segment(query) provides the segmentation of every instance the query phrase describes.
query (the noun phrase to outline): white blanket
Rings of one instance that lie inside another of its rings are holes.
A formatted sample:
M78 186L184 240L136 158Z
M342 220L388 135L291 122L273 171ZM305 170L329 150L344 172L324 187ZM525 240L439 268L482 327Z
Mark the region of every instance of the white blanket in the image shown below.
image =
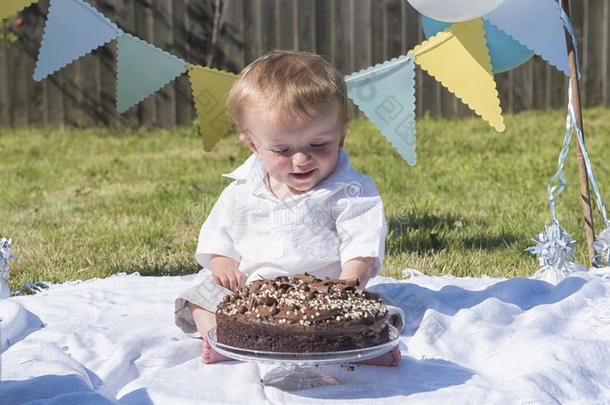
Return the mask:
M377 277L370 281L369 288L389 296L405 311L407 322L400 344L402 358L399 367L356 366L354 370L338 365L321 366L320 370L339 378L343 384L293 392L262 386L258 380L274 366L237 361L208 365L202 363L200 357L201 341L186 336L173 324L173 301L177 293L210 275L205 271L186 277L144 277L134 274L55 285L35 295L8 298L0 301L2 355L1 362L0 404L138 404L265 403L318 403L465 404L610 404L610 267L574 274L555 286L541 280L413 276L407 280Z

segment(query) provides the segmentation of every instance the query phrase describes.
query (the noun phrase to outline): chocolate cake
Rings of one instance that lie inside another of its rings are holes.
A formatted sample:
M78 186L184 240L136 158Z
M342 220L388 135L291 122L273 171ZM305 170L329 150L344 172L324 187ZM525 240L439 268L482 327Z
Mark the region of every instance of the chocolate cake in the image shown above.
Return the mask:
M216 334L218 343L254 350L278 352L296 352L300 353L340 351L375 346L389 341L388 312L379 295L356 288L358 284L357 280L320 279L307 274L290 277L278 277L273 280L258 280L239 288L231 295L227 295L217 307L216 316L217 325Z

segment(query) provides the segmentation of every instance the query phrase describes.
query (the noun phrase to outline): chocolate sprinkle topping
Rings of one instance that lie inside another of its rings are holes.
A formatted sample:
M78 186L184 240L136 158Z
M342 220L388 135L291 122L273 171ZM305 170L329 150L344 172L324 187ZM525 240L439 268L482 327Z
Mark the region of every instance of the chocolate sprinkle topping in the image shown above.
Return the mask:
M343 280L331 279L327 277L320 279L306 273L297 275L292 278L286 277L278 277L273 280L257 280L248 285L238 288L235 293L224 297L218 308L219 312L229 316L238 316L278 325L288 324L305 328L318 324L326 324L338 322L344 325L352 323L370 325L387 314L387 309L377 294L357 289L358 279Z

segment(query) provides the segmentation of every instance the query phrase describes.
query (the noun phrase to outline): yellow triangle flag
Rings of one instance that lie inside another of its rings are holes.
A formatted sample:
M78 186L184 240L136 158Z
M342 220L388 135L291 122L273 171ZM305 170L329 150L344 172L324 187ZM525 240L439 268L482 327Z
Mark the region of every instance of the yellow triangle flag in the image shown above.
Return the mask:
M445 87L459 98L499 132L504 131L505 127L495 82L493 77L482 18L455 24L418 45L409 52L415 56L415 62L435 78Z
M200 127L200 132L203 138L204 150L210 151L217 142L231 130L232 124L226 114L226 102L228 93L238 76L232 73L203 66L188 64L187 68Z
M5 19L17 13L26 7L38 0L0 0L0 20Z

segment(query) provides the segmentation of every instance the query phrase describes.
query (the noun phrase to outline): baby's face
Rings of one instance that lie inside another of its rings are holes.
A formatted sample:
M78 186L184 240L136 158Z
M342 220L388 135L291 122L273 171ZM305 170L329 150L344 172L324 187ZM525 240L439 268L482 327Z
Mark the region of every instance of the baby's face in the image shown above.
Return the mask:
M257 157L263 161L266 171L275 182L285 186L293 194L299 194L309 191L332 173L337 163L340 149L342 148L348 123L339 122L338 115L338 107L334 106L317 113L310 118L296 119L290 123L279 119L279 113L271 109L266 110L253 108L246 112L244 124L247 132L241 134L240 138L249 145Z

